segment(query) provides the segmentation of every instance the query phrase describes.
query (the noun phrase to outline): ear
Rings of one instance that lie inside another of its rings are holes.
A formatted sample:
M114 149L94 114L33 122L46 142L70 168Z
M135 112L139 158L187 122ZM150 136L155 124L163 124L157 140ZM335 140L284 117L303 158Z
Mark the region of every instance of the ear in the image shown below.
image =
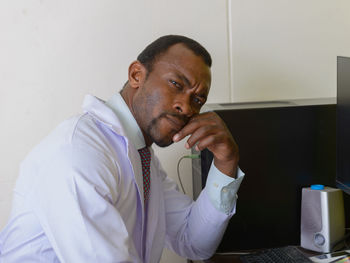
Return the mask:
M147 73L147 71L143 64L142 64L138 61L133 61L129 67L128 74L129 85L133 88L137 88L145 81Z

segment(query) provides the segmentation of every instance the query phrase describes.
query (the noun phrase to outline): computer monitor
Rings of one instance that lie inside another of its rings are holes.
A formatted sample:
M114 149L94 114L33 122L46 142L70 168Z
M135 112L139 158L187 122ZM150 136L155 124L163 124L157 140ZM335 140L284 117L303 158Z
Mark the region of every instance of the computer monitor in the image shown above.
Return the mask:
M308 187L313 184L321 184L332 187L336 187L336 98L319 99L221 104L208 104L205 109L214 111L224 120L240 147L240 167L247 174L238 192L237 212L231 220L217 252L225 252L292 245L300 245L301 192L303 187ZM207 176L212 160L212 154L207 150L203 150L200 159L192 159L193 187L194 199L198 196L205 185ZM350 217L350 194L344 197L346 219ZM349 163L344 158L345 165L349 168ZM346 185L344 176L341 184ZM350 133L344 133L345 138ZM347 228L350 223L348 219Z
M217 252L226 252L300 244L300 231L301 197L302 188L315 184L322 184L335 188L336 158L336 99L332 98L320 99L220 104L208 104L205 109L214 111L224 120L240 147L240 168L247 174L239 190L236 214L231 219L222 241ZM196 198L205 185L207 175L212 159L211 153L206 150L201 152L200 160L192 160L194 197Z
M337 170L336 179L337 187L341 188L346 193L350 195L350 57L338 57L337 60Z

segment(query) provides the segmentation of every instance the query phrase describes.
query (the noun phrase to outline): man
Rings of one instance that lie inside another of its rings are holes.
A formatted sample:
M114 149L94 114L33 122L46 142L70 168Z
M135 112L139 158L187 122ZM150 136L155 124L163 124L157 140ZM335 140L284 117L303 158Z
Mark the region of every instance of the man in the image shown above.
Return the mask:
M201 106L206 102L211 80L211 57L200 44L186 37L169 35L162 37L149 45L129 67L128 80L120 94L115 94L107 103L88 95L83 106L85 113L64 122L37 146L22 163L15 191L13 209L9 222L0 235L0 251L2 262L159 262L163 248L167 246L183 257L197 259L210 257L218 246L229 219L233 215L237 191L244 174L238 169L239 155L237 145L222 120L214 113L199 114ZM199 150L210 149L214 157L207 185L196 202L179 192L175 183L166 176L151 148L152 143L165 147L189 135L185 148L195 147Z

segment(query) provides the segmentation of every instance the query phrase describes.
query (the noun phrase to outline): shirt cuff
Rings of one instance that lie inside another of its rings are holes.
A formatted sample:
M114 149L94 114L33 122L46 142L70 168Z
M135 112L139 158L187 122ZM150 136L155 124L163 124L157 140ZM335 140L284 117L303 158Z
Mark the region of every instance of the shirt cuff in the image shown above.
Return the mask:
M238 166L237 171L237 178L233 178L228 176L224 174L215 167L214 163L212 163L208 175L206 185L207 190L209 198L213 205L219 210L227 214L234 213L237 197L237 193L241 183L245 175Z

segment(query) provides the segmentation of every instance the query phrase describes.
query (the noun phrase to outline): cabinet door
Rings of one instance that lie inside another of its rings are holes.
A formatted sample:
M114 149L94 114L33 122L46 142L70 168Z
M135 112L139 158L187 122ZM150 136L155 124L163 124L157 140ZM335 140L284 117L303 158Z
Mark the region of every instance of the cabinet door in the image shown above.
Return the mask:
M244 101L259 100L305 98L323 97L336 97L336 56L350 56L350 2L345 0L329 1L310 0L306 1L299 0L293 1L268 0L264 1L254 0L245 1L235 0L229 0L231 4L230 8L231 20L230 32L232 36L232 42L230 46L233 52L232 66L233 72L233 95L236 100Z

